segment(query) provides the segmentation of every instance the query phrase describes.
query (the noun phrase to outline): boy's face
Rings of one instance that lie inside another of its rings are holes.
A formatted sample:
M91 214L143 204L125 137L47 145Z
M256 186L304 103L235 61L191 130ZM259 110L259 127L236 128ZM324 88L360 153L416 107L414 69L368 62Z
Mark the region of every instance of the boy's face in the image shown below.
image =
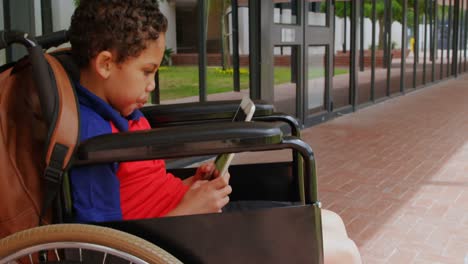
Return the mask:
M165 48L165 34L160 34L159 38L148 42L146 49L142 51L138 57L130 57L120 64L115 63L111 71L107 82L105 86L105 92L108 103L118 111L123 116L129 116L135 109L140 108L148 101L150 93L155 89L155 74L159 67L163 57Z

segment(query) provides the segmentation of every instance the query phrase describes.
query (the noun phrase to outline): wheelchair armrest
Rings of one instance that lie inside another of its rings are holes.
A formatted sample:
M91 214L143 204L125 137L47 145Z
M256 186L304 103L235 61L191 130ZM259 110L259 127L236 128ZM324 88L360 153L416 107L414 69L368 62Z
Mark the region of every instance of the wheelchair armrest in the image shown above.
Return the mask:
M184 157L239 152L255 149L260 151L266 146L282 143L282 133L280 127L274 123L236 122L224 122L220 123L160 128L149 130L102 135L87 140L80 145L75 156L75 165L80 165L113 162Z
M228 100L226 101L198 102L190 103L185 103L166 105L156 105L143 107L141 110L142 112L148 120L152 127L162 127L188 124L205 123L215 121L231 121L239 106L241 100ZM254 118L260 116L266 116L270 115L274 112L274 108L272 105L260 100L253 100L256 106L256 110L254 114Z
M303 160L304 175L300 174L299 179L304 185L300 187L301 191L301 197L307 204L318 203L317 187L317 179L313 152L309 145L295 137L283 137L283 133L277 123L253 122L219 122L209 124L171 127L131 132L103 135L88 139L79 146L74 161L75 166L103 163L126 161L173 158L206 155L212 155L222 153L233 153L249 151L257 151L287 149L292 149L302 156Z

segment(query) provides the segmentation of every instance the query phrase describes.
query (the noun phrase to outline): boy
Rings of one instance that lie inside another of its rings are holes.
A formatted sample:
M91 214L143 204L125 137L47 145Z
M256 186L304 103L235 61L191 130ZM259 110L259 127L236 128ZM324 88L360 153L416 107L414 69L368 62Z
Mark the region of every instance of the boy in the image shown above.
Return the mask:
M147 102L150 92L155 89L154 76L161 62L165 47L165 32L167 28L167 21L153 1L144 0L119 1L115 0L83 0L73 15L69 34L73 55L80 68L80 84L76 84L80 107L80 125L81 141L102 134L149 129L151 127L138 109ZM224 205L228 203L231 188L228 184L229 174L211 181L202 180L203 176L211 174L214 169L213 164L204 164L199 168L194 176L183 181L166 172L163 159L152 161L128 162L74 168L70 172L74 206L78 222L105 221L215 212L219 212Z
M118 132L150 129L151 127L138 109L145 104L151 91L155 89L154 76L161 62L165 47L165 34L168 22L158 9L154 0L81 0L81 3L73 15L69 32L73 55L80 68L80 84L76 84L80 108L80 129L81 141L94 136ZM92 222L218 212L228 203L231 190L229 183L229 173L220 176L212 163L204 164L198 168L195 175L183 181L166 172L164 161L159 160L126 162L73 168L70 173L74 207L78 222ZM326 262L343 263L360 263L360 257L356 247L348 237L341 218L330 211L322 210L325 258ZM207 181L204 176L214 174L214 179Z

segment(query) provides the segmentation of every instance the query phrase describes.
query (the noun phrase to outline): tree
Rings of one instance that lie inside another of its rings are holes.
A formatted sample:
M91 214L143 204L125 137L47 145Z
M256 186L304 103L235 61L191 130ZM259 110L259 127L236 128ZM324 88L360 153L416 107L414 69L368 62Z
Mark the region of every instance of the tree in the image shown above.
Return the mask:
M219 34L221 45L221 64L223 71L231 67L231 63L230 46L229 35L228 10L231 5L231 0L219 0L211 1L213 0L208 0L208 16L210 25L214 25L219 23L220 27Z
M391 0L392 21L397 21L402 23L403 19L403 15L407 15L407 23L408 27L414 27L414 1L419 1L419 13L420 21L424 14L424 1L418 0L408 0L407 9L407 14L403 14L403 1L407 0ZM372 18L372 3L375 2L376 14L376 21L378 21L379 30L378 43L378 47L382 49L384 42L384 36L385 14L385 1L383 0L378 1L372 0L364 0L364 17L368 18ZM336 2L335 11L335 16L341 17L345 16L345 11L346 9L346 17L350 17L351 13L350 2L343 2L339 1L341 2ZM345 8L345 4L348 6Z

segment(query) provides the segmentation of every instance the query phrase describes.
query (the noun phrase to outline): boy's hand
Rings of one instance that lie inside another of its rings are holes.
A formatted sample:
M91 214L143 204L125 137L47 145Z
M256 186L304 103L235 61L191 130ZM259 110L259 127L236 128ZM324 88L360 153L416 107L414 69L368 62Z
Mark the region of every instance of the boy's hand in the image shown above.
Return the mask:
M184 196L182 200L176 208L170 212L167 216L184 215L221 212L223 207L229 202L229 195L232 191L229 181L230 176L228 172L222 177L218 177L210 181L206 180L200 180L193 182L190 188Z
M195 173L193 181L204 180L211 180L214 178L215 174L216 166L215 168L214 162L210 162L200 165L197 169L196 173Z

